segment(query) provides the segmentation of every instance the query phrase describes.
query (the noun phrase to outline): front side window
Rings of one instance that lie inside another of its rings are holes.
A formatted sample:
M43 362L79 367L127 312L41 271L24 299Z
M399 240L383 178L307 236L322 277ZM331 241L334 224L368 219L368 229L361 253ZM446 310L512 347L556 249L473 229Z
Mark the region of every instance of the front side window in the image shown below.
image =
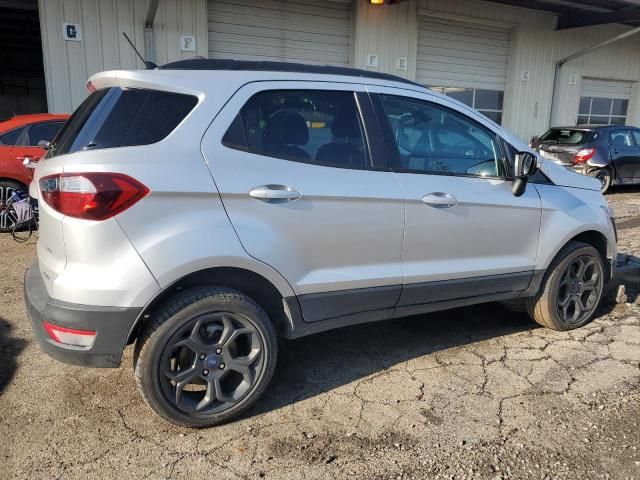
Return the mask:
M329 166L355 168L364 168L367 164L367 151L365 147L364 135L355 99L354 92L307 90L271 90L255 94L243 107L223 138L223 144L230 148L245 150L255 154L295 161L313 163Z
M504 92L497 90L489 90L472 88L433 86L428 88L439 93L444 94L457 100L478 111L498 124L502 123Z
M42 141L50 142L55 136L61 128L64 122L49 122L32 125L29 129L28 132L28 144L31 146L38 146L39 142Z
M605 125L626 125L626 120L629 100L625 99L604 98L594 97L580 97L579 112L577 122L578 125L590 124Z
M466 116L442 106L421 100L389 95L380 96L383 110L396 143L401 171L436 174L449 174L486 177L497 177L503 175L502 157L497 136Z
M640 131L634 130L632 132L636 145L639 146L640 146Z

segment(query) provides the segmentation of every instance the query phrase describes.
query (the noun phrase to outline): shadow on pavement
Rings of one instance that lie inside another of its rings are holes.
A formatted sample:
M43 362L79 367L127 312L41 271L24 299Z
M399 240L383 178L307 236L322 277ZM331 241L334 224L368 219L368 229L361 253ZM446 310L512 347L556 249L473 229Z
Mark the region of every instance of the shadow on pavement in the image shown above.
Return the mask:
M11 332L13 328L8 321L0 317L0 395L11 381L17 368L17 358L20 353L25 347L27 342L24 339L12 337Z
M536 328L536 324L525 314L512 312L494 303L429 314L343 328L291 341L281 342L277 369L273 380L264 397L247 416L253 416L295 403L352 382L402 362L447 349Z

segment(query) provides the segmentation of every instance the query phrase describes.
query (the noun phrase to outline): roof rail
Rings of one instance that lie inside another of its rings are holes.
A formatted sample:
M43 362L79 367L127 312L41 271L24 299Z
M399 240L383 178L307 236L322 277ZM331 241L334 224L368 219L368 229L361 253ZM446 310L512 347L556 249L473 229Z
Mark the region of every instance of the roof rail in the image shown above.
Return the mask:
M369 71L352 68L323 65L313 65L297 63L266 61L243 61L227 59L187 59L168 63L159 67L159 69L168 70L218 70L241 71L264 71L283 72L324 74L350 76L400 82L414 86L424 87L423 86L404 78L389 74Z

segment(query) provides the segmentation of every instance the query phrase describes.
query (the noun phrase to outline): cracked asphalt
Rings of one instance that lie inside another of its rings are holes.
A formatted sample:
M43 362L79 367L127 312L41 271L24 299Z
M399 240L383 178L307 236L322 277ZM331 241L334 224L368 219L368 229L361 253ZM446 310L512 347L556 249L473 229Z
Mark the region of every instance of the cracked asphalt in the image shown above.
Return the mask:
M122 368L113 370L82 369L58 363L39 352L23 307L22 276L35 251L34 241L19 246L4 234L0 244L0 479L106 478L235 478L508 479L640 479L640 278L625 276L626 302L603 302L594 322L576 331L560 333L537 327L526 315L492 304L342 329L281 344L278 370L264 398L244 418L218 428L195 430L175 427L156 418L137 393L131 367L131 348L127 349ZM614 189L610 196L618 215L621 253L640 257L640 189Z

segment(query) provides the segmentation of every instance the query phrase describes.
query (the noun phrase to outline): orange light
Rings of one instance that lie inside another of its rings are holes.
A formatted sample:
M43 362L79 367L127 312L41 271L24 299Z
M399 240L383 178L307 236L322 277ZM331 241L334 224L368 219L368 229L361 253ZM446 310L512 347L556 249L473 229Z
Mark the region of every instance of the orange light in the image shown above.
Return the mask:
M374 5L379 5L384 4L384 1L386 0L370 0L370 3Z

